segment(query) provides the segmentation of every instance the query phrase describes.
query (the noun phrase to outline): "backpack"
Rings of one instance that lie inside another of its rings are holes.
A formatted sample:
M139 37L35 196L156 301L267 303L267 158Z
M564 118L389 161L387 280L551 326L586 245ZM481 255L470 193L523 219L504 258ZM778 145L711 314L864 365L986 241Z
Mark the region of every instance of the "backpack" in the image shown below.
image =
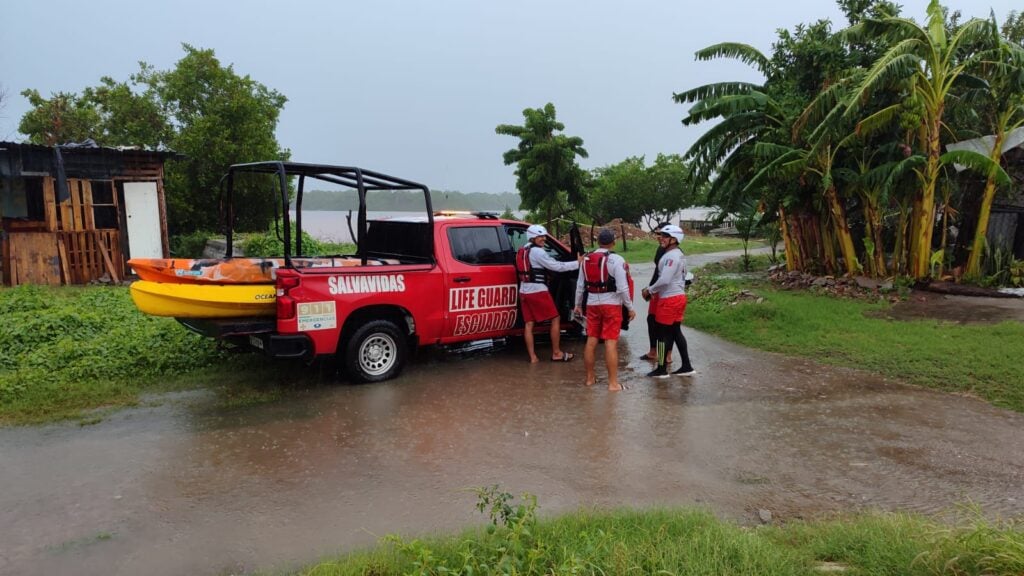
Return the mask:
M585 288L588 293L602 293L615 292L617 288L614 276L607 270L607 262L610 251L602 252L597 251L589 253L585 256L583 266L581 272L584 277L584 284Z

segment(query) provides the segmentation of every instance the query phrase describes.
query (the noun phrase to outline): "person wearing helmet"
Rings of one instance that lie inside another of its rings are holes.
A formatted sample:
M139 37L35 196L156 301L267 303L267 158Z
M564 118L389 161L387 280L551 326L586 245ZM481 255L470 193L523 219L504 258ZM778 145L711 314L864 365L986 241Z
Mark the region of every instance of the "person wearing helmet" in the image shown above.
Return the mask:
M595 353L599 338L605 340L605 362L608 373L608 390L613 391L623 390L617 378L618 364L617 344L622 323L622 306L626 307L629 320L635 319L631 296L631 290L628 265L622 257L611 251L615 244L615 232L603 228L598 235L599 249L586 255L577 282L574 312L579 315L583 315L583 302L586 297L586 321L587 339L584 350L584 361L586 373L585 385L590 386L596 383L595 362Z
M645 299L649 303L648 308L648 313L646 318L648 331L649 345L649 351L641 356L641 359L655 361L657 360L657 345L656 326L654 312L657 305L657 296L646 296ZM659 278L657 267L661 258L665 252L665 248L659 241L659 245L656 250L653 261L655 268L654 272L647 286L649 286L655 283ZM662 222L653 230L652 235L657 239L662 228L671 224L668 222ZM671 350L666 354L666 364L671 364Z
M560 316L547 285L547 272L564 272L579 269L579 261L561 262L551 257L543 248L547 235L546 227L534 224L527 228L527 243L516 252L515 262L519 284L520 305L525 326L524 338L531 363L537 363L539 359L535 352L533 330L536 323L551 321L550 335L552 344L551 362L571 361L575 356L560 349Z
M665 247L665 251L658 265L658 280L643 290L644 298L658 296L655 312L655 319L657 338L658 366L646 375L655 378L666 378L670 375L667 369L667 355L674 343L678 347L682 366L671 374L682 376L691 376L695 373L688 355L686 340L682 333L681 328L687 301L685 290L686 273L684 256L679 246L684 236L683 232L678 226L670 225L661 228L658 241Z

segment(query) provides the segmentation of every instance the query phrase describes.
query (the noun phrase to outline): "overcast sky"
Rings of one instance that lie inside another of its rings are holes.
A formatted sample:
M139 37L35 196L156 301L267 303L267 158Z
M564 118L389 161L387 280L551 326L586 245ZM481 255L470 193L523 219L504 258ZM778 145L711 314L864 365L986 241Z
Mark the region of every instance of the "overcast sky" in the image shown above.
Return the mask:
M45 96L58 91L79 92L105 75L125 81L141 61L169 70L182 55L181 42L212 49L221 61L288 97L277 131L279 142L292 151L294 161L355 165L426 183L431 189L494 192L515 190L513 167L503 165L501 154L518 142L513 138L494 134L496 124L523 124L522 110L553 102L567 134L582 137L590 158L580 162L587 169L619 162L629 156L646 155L649 164L658 153L682 153L705 129L680 126L686 107L672 102L671 94L711 81L758 78L743 65L725 61L695 62L694 51L721 41L746 42L767 53L778 29L828 18L837 30L846 24L832 0L725 0L696 2L685 0L463 0L265 1L223 2L215 0L53 0L47 1L4 1L0 35L0 83L8 95L0 115L0 140L22 140L16 126L28 107L20 91L34 87ZM1021 0L946 0L944 4L969 16L987 16L992 8L1000 22ZM922 22L928 0L905 0L903 13Z

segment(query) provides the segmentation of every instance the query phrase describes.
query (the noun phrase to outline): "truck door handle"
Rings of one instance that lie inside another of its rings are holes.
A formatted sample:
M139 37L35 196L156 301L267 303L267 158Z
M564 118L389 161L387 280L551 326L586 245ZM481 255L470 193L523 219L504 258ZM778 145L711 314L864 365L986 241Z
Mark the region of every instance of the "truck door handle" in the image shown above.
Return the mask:
M453 278L455 279L452 280L457 283L464 283L469 282L471 281L471 277L467 276L461 276Z

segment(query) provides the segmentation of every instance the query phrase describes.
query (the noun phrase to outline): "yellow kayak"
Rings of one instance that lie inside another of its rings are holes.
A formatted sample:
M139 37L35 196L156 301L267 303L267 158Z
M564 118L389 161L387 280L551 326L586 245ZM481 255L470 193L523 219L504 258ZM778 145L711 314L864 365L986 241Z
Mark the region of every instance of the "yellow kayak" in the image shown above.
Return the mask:
M221 318L275 315L276 287L272 284L242 285L220 285L163 283L141 280L131 284L130 292L134 302L139 310L149 315L180 318Z

